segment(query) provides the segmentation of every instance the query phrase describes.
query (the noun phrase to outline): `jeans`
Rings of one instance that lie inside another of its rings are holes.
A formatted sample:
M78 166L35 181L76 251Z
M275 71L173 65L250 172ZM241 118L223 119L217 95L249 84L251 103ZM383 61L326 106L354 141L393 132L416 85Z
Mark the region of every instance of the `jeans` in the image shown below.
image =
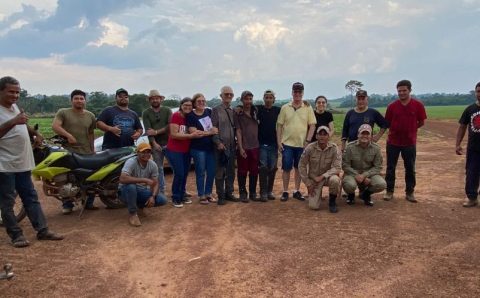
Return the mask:
M143 209L150 196L152 196L152 191L148 188L142 187L135 184L125 184L120 186L119 192L119 196L122 201L127 205L128 210L130 214L135 214L137 211L137 209ZM159 193L155 198L155 206L159 206L167 204L167 198L163 194Z
M186 189L186 185L187 177L190 166L190 157L189 153L176 152L166 149L165 154L172 168L174 176L172 184L172 202L178 204L183 202L184 197Z
M156 164L157 164L158 170L159 191L162 193L165 193L165 188L166 188L165 184L164 167L164 160L165 154L164 149L162 146L162 150L158 151L159 150L152 149L152 157Z
M387 162L387 166L385 179L387 184L387 192L394 192L395 184L395 175L396 167L400 153L404 162L405 174L405 181L406 187L405 192L409 194L413 193L416 183L415 171L416 149L416 145L408 146L398 146L392 145L387 143L386 152Z
M260 145L259 162L260 167L265 167L269 170L276 169L277 165L278 153L278 146L276 145Z
M199 197L212 194L212 190L215 176L215 156L213 150L209 151L191 149L190 153L193 158L195 167L196 179L197 192Z
M299 161L304 149L303 147L295 147L284 145L283 144L282 161L282 170L287 171L291 171L293 167L297 169L298 167Z
M232 194L234 190L235 170L235 163L236 153L234 148L232 149L225 149L228 156L227 164L222 164L220 155L224 153L219 150L215 149L216 167L215 181L216 189L217 194L219 198L225 198L225 194Z
M31 171L26 172L8 173L0 173L0 207L2 219L8 234L12 240L23 235L23 233L16 220L13 208L17 193L20 196L28 217L34 229L39 233L43 233L48 230L46 220L39 201L38 200L38 196L31 179Z
M86 207L93 207L94 199L95 201L95 195L93 194L91 194L87 196L86 203ZM73 209L74 207L74 203L71 201L64 201L62 205L64 209L65 208L68 209Z
M471 150L467 150L466 161L466 176L465 191L468 199L472 200L476 200L478 196L478 192L480 179L480 152L476 152Z

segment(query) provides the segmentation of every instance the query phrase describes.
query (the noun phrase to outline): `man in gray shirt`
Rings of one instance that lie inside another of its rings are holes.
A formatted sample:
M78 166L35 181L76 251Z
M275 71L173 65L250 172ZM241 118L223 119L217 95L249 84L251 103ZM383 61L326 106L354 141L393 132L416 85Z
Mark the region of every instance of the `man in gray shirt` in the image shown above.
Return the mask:
M120 199L126 203L130 214L129 221L130 225L138 227L142 225L137 214L144 215L143 208L148 207L158 206L166 204L167 200L163 194L159 193L158 168L155 162L151 159L152 149L149 143L140 143L137 148L137 156L131 158L125 162L119 179L120 185L119 184Z

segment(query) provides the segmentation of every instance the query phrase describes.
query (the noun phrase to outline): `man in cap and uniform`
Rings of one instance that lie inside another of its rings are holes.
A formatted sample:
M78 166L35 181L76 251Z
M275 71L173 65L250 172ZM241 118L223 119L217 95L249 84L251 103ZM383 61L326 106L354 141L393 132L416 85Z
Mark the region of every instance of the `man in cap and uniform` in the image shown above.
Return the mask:
M143 123L151 146L152 146L152 155L153 159L157 165L159 173L158 177L159 183L159 189L161 193L165 193L165 186L164 169L163 167L165 155L164 148L165 150L168 140L168 127L172 112L170 108L162 106L165 96L161 95L158 90L151 90L148 96L148 100L150 104L150 107L143 111L142 116Z
M158 173L158 168L155 162L151 159L152 147L147 143L140 143L137 148L137 155L127 160L122 169L119 181L119 198L126 203L130 214L129 221L130 225L135 226L142 226L137 214L144 215L143 207L152 207L166 204L167 198L159 192Z
M384 179L380 174L383 160L381 153L380 146L372 141L372 129L370 125L366 124L362 124L358 130L358 139L352 142L347 145L342 165L345 175L343 182L343 188L347 195L347 204L354 204L355 192L356 188L359 188L361 198L367 206L373 206L373 202L371 199L371 194L383 191L386 187L386 183Z
M330 134L330 129L326 126L321 126L317 129L316 136L317 141L308 145L305 149L299 163L299 169L302 180L308 188L309 196L309 207L312 209L319 209L320 201L322 197L322 189L325 185L329 187L329 210L333 213L337 213L336 198L339 190L340 182L339 174L341 170L341 154L336 144L329 142Z

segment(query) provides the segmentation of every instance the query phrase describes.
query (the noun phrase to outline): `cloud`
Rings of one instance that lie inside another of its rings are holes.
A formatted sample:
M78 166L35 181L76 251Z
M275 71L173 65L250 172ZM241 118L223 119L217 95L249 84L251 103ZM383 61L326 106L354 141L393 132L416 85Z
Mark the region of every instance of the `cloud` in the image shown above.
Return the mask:
M103 45L107 45L116 46L122 48L126 47L128 44L128 37L129 29L125 26L123 26L110 20L107 18L100 21L100 24L105 28L101 37L97 41L88 43L88 45L92 45L98 47Z
M244 25L240 28L234 33L234 38L236 42L240 41L244 39L248 45L264 50L270 47L274 46L283 40L291 31L283 25L282 21L274 19L271 19L264 23L256 22Z

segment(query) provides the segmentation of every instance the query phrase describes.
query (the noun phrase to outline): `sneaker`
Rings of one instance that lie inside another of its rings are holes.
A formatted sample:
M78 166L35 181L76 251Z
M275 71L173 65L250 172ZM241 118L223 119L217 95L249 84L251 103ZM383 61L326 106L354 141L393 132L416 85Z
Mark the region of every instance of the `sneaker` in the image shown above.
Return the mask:
M173 202L173 206L177 208L183 208L184 207L183 203L179 202Z
M293 194L293 198L298 199L296 200L304 201L305 199L303 195L302 195L300 191L295 191Z
M463 204L462 206L467 208L472 207L474 207L478 205L478 201L477 199L471 200L472 199L467 199Z
M63 240L64 238L65 237L61 235L49 230L46 230L48 231L38 233L37 235L37 239L40 240L50 240L54 241Z
M417 201L413 193L409 193L408 195L407 193L405 199L410 202L415 203L417 203Z
M268 195L266 194L261 194L260 199L261 202L268 202Z
M236 197L231 193L227 193L225 197L225 201L226 200L234 202L239 202L240 200L240 199Z
M73 212L73 208L63 208L62 210L62 214L64 215L68 215L72 213Z
M129 220L129 224L132 226L137 227L141 226L141 223L137 214L132 214L134 215L130 215Z
M226 200L223 198L218 198L217 205L221 205L221 206L226 204Z
M282 194L280 201L281 200L283 202L287 201L289 197L288 191L287 193L285 190Z
M392 200L393 198L393 192L391 192L387 191L384 195L383 200L388 201Z
M190 198L186 197L183 199L183 204L192 204L192 200Z
M354 205L355 203L355 194L347 194L346 203L349 205Z
M270 192L267 194L268 200L275 200L276 198L272 192Z
M22 235L21 235L11 241L12 245L17 248L19 248L26 247L30 245L29 241Z
M370 199L366 199L365 198L364 203L366 206L370 206L370 207L374 205L373 201Z

